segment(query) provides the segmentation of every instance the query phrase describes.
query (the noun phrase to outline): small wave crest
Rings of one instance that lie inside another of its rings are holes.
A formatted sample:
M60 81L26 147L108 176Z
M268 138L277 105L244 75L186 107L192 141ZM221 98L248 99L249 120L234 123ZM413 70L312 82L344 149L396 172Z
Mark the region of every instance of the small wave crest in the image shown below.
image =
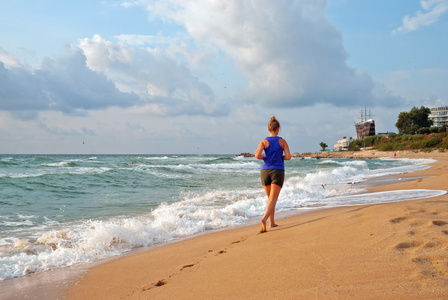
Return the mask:
M59 162L51 163L41 164L42 166L55 167L75 167L79 165L72 161L61 161L63 162Z
M200 195L184 194L185 200L169 204L162 204L149 214L140 217L119 219L115 218L107 220L91 220L78 224L73 224L67 228L45 232L34 242L23 240L15 241L12 245L0 247L0 279L16 277L60 267L99 260L108 257L120 254L135 248L156 245L204 231L243 223L250 217L262 211L263 201L258 199L260 208L250 213L252 204L246 203L258 198L250 193L245 195L235 192L220 192L216 191Z
M332 164L336 165L349 166L356 166L367 167L368 163L364 160L333 160L329 159L327 160L323 160L317 163L319 165Z

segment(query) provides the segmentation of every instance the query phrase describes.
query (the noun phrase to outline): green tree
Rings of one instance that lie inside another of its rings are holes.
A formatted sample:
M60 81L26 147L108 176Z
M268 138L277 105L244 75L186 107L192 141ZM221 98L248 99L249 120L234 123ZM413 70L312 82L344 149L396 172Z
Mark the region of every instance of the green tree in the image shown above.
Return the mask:
M433 125L433 121L428 118L428 117L431 112L429 108L421 106L421 108L413 107L410 112L401 112L398 117L396 124L396 126L400 133L412 134L417 132L418 129L426 127L430 127Z
M329 147L328 146L326 143L322 142L321 141L320 145L322 149L322 151L325 151L325 148Z

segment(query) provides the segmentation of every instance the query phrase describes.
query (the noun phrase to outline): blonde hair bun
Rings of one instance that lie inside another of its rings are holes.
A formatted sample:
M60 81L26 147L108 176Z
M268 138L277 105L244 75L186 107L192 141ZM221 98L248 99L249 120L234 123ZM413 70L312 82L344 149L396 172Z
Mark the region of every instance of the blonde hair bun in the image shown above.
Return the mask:
M275 116L272 116L268 124L268 129L270 132L274 132L278 129L280 128L280 124L278 120L277 120Z

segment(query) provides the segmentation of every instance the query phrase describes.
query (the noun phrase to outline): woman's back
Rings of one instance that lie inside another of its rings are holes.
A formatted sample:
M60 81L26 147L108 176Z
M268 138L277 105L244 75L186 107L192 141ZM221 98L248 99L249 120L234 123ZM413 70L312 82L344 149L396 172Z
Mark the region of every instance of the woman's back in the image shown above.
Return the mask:
M282 138L277 136L275 137L267 137L266 139L269 143L268 147L264 149L265 154L264 161L262 168L263 170L266 169L277 169L284 170L283 149L280 144L279 140Z

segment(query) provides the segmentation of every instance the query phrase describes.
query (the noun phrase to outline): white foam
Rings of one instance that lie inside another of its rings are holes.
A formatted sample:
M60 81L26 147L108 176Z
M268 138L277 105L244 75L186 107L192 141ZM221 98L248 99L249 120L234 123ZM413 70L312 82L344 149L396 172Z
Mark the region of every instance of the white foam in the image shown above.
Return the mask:
M168 242L203 231L241 224L252 218L263 215L267 200L264 192L259 185L253 188L212 190L208 191L198 190L181 193L173 203L163 203L149 213L135 217L92 220L71 224L60 224L47 218L41 226L33 232L37 234L30 239L5 238L0 239L0 279L15 277L59 267L93 261L119 254L135 248ZM446 191L428 191L424 190L400 191L393 193L380 193L350 196L339 196L360 191L349 183L371 177L408 171L428 167L420 165L400 166L368 172L366 161L336 161L337 167L316 169L301 175L297 172L288 174L275 210L282 211L302 208L389 202L437 196ZM156 166L143 163L132 168L141 172L152 172L169 175L164 169L176 171L171 175L188 177L187 171L196 174L206 172L258 172L261 163L252 159L235 159L231 162L217 162L213 164L204 163L204 160L217 159L212 157L197 157L193 164L179 161L174 165L165 165L160 161ZM3 220L11 225L32 226L33 216L22 215L20 220ZM71 167L69 172L105 172L110 168ZM322 164L335 163L330 160ZM179 156L179 160L186 159Z
M239 156L236 156L232 159L239 161L247 159L246 158L246 157L242 155L237 155Z
M412 189L414 190L399 190L382 192L361 194L357 195L348 195L342 196L332 197L322 200L326 205L331 206L348 206L357 205L395 202L407 200L413 200L436 197L444 195L448 192L447 191L441 190Z
M147 168L148 169L156 169L154 168L163 169L163 168L170 169L176 171L183 171L203 173L208 171L213 172L245 172L248 170L254 170L258 172L260 168L260 164L251 160L250 162L226 163L204 164L189 164L167 165L148 165L140 166L141 169Z
M368 163L364 160L338 160L327 159L323 160L316 164L324 165L327 164L336 164L346 166L356 166L367 167Z
M148 160L166 160L170 158L167 156L157 157L159 156L153 156L149 157L143 157L143 159Z
M390 161L394 161L407 163L416 164L429 164L437 161L433 159L419 159L401 158L391 158L385 157L383 158L379 158L379 160Z
M266 195L258 190L247 190L243 191L218 191L197 195L190 193L184 194L184 200L169 204L162 204L148 215L134 218L86 221L80 224L74 224L64 229L54 230L44 233L33 243L23 240L16 240L12 246L4 246L0 248L0 279L15 277L64 266L94 261L122 253L138 247L148 246L170 241L204 231L244 223L250 218L262 215L266 204ZM347 196L327 197L332 194L321 187L305 184L305 180L298 178L288 180L282 192L281 200L278 204L277 211L281 211L304 207L321 206L333 206L367 204L416 199L444 195L446 191L413 190L407 191L398 191Z
M370 170L366 172L361 176L366 179L369 178L382 176L389 175L394 175L401 174L418 171L423 170L430 168L430 166L426 165L421 165L415 164L417 165L407 165L403 166L393 167L382 169Z

